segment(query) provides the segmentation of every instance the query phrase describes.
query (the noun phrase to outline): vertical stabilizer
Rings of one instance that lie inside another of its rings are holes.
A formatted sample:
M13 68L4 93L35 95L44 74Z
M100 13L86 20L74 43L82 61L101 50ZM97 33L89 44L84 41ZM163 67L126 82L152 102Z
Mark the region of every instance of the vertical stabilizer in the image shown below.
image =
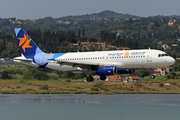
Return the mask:
M40 49L29 36L22 28L15 28L15 30L14 28L17 39L21 54L25 55L23 56L27 58L31 58L33 59L35 55L40 53L44 53L44 52L40 50Z

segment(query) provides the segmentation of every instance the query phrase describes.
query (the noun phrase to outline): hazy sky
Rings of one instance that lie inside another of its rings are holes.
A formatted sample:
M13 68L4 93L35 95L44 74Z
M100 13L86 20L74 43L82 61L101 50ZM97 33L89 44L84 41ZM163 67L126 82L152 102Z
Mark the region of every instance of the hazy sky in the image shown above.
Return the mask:
M49 17L50 16L54 18L57 18L65 16L74 15L81 15L101 12L105 10L110 10L116 12L125 14L127 13L133 15L137 15L143 17L153 16L160 15L180 15L180 0L1 0L0 3L0 17L2 18L6 18L15 17L19 19L29 19Z

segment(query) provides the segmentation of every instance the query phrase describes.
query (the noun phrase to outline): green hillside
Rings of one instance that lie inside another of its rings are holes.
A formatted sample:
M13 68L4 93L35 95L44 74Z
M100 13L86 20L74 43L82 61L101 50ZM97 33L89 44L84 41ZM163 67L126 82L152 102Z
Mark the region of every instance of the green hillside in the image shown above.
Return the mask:
M69 49L68 46L71 43L77 43L89 41L92 42L96 41L100 42L104 42L109 45L113 45L119 47L128 47L132 49L150 48L161 49L163 44L166 44L171 48L166 50L167 53L172 56L180 57L179 41L178 40L180 37L180 21L179 16L158 16L143 18L137 16L125 14L122 14L110 11L107 10L99 13L95 13L88 15L73 16L58 18L54 18L48 17L41 19L20 19L12 18L0 19L0 57L13 57L19 54L18 49L16 44L16 40L14 36L14 28L22 28L29 33L35 42L47 52L67 52L79 50L82 50L82 48L75 48ZM175 49L172 45L176 45ZM92 50L97 50L93 48Z

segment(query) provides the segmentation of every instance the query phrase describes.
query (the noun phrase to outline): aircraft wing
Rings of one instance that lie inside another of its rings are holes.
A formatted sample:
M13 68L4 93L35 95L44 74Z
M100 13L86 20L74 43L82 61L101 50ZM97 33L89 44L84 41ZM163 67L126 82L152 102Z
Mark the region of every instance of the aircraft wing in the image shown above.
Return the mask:
M68 65L74 67L79 67L83 69L91 69L92 70L97 68L101 66L107 66L112 65L114 64L102 63L84 63L80 62L82 63L78 62L66 61L62 61L54 59L48 59L46 60L57 61L57 63L61 65L61 66L64 65Z

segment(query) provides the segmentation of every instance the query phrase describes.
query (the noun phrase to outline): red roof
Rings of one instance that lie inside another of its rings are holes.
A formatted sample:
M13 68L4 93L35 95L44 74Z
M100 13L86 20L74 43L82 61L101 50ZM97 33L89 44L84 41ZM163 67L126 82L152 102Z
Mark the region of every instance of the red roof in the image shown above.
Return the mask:
M78 43L70 43L69 46L78 46Z
M153 72L153 74L161 74L161 72L160 71L157 71Z
M91 43L89 42L81 42L81 45L89 45Z
M117 50L130 50L130 48L126 47L121 47L117 48Z
M131 79L136 79L136 80L140 78L137 76L131 76L130 75Z

